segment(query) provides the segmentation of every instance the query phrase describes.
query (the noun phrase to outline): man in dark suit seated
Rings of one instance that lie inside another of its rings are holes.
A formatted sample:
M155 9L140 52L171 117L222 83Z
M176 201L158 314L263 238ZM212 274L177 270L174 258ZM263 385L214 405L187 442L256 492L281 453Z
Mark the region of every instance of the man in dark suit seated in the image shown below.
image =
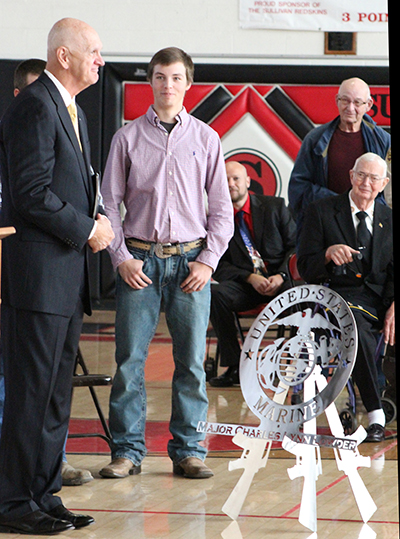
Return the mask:
M248 191L251 180L245 167L240 163L232 161L226 163L227 179L235 216L235 231L227 250L221 259L213 277L218 284L213 284L211 288L211 322L219 342L221 366L228 367L224 373L209 380L212 387L228 387L239 383L239 373L240 347L233 313L253 309L266 302L283 291L287 286L286 264L288 256L295 246L295 225L282 197L250 195Z
M381 403L375 356L377 330L383 329L386 343L394 344L395 335L394 316L394 292L392 210L383 204L375 204L375 199L388 183L386 162L376 154L366 153L357 159L350 174L352 188L346 193L314 202L307 210L301 235L298 256L298 267L301 275L307 283L327 283L349 303L356 320L358 333L358 352L352 376L359 390L362 401L368 413L369 424L366 441L379 442L385 439L385 416Z

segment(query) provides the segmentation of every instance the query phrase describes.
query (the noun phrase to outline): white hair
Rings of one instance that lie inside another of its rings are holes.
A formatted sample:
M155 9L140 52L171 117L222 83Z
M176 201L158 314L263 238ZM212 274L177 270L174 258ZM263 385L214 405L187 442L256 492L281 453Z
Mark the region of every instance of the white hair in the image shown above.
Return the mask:
M384 177L388 176L387 175L387 163L383 158L376 154L371 152L367 152L359 157L355 162L354 167L353 165L353 170L356 171L358 167L358 164L365 161L366 162L374 162L374 161L378 163L382 166L384 171L383 176Z

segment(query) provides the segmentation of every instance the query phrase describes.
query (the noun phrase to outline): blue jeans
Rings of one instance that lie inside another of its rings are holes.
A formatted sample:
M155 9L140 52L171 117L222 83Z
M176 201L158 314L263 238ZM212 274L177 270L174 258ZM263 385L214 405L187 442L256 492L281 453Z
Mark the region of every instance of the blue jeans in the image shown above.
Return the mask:
M146 406L146 393L144 377L144 368L149 346L157 327L162 303L172 340L175 369L172 382L172 411L170 421L170 430L172 438L168 443L168 455L175 464L187 457L192 456L205 460L207 449L199 444L205 437L196 431L198 421L206 421L208 404L205 381L205 373L203 365L210 306L210 282L201 291L188 294L181 291L180 286L189 273L188 262L195 260L202 248L191 249L188 253L161 259L154 255L154 245L149 252L137 249L130 249L133 257L144 261L143 270L153 283L142 290L133 290L118 274L116 288L116 356L117 368L111 392L109 421L112 438L112 458L128 458L136 465L140 464L146 455L145 436Z

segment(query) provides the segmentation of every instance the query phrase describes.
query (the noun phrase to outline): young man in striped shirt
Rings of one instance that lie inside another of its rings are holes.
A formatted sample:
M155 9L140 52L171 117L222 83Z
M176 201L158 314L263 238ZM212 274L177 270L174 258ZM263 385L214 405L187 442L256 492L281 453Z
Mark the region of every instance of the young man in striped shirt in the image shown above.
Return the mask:
M192 478L208 478L214 474L204 463L207 451L201 443L205 435L196 431L198 421L206 421L208 405L203 364L210 305L210 278L233 233L233 214L226 179L224 161L219 136L208 125L189 115L183 105L184 98L192 83L194 68L191 58L182 50L172 47L157 52L149 64L148 76L153 92L154 102L146 114L120 129L113 138L104 176L102 190L106 211L114 229L115 239L109 250L113 265L117 272L116 353L117 368L110 399L110 427L112 435L112 462L99 472L104 477L123 477L141 472L141 463L146 453L144 434L146 414L146 397L144 383L144 366L149 345L157 326L162 302L173 343L175 370L172 385L171 439L168 443L168 453L173 463L173 473ZM123 202L127 211L122 223L119 208ZM208 195L206 208L204 192Z

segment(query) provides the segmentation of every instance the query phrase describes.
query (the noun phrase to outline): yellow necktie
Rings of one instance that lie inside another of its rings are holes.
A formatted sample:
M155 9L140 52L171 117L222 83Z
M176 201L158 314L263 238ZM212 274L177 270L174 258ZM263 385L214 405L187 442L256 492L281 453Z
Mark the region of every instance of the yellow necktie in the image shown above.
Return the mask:
M81 141L80 143L79 129L77 113L77 109L75 103L73 102L72 101L68 107L68 111L70 115L75 132L81 149L82 151Z

